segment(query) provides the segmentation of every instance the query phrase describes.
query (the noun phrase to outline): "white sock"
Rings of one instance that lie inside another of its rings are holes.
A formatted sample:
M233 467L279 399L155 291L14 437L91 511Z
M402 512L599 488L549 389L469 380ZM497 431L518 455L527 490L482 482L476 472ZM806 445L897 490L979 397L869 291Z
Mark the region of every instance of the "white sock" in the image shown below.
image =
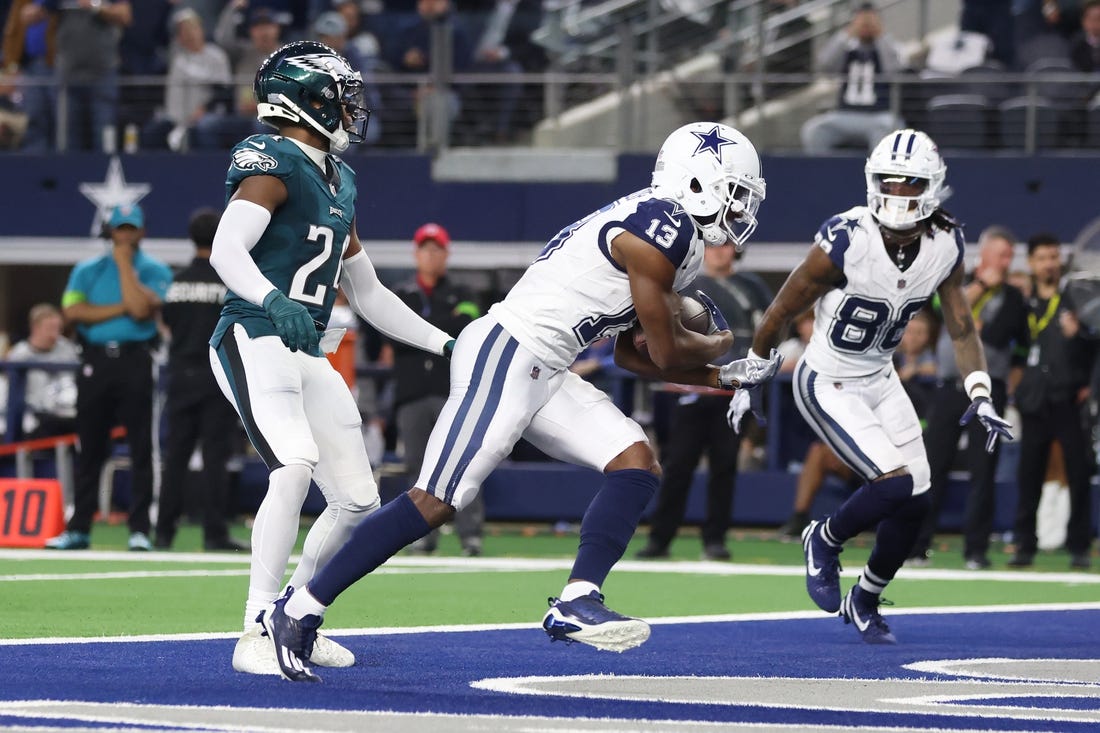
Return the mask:
M309 591L307 587L304 587L295 591L284 607L286 614L292 618L300 619L307 615L315 615L323 617L327 607L319 602Z
M587 581L575 581L567 584L561 593L559 597L562 601L568 602L587 595L594 591L599 592L599 587L592 583Z
M251 544L252 550L249 589L244 621L246 629L255 623L256 615L277 598L285 576L290 555L297 538L301 508L309 488L312 470L309 466L294 464L281 467L270 473L268 490L255 518Z

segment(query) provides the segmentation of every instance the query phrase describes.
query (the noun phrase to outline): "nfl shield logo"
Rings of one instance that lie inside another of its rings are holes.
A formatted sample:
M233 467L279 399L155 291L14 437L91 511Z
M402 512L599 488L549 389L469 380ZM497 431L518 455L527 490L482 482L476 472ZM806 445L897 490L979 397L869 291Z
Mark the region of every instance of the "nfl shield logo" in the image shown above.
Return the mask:
M530 372L530 376L532 380L537 380L540 374L540 369L538 366L534 366Z
M897 285L898 289L904 289L907 283L905 279L900 279L897 281Z

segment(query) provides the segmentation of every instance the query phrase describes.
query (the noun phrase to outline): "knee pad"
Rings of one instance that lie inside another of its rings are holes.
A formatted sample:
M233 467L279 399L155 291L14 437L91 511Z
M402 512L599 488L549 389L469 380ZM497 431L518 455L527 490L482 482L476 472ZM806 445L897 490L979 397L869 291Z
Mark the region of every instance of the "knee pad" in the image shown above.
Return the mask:
M922 456L909 462L908 469L913 478L913 494L918 495L925 494L930 488L930 466L926 456Z

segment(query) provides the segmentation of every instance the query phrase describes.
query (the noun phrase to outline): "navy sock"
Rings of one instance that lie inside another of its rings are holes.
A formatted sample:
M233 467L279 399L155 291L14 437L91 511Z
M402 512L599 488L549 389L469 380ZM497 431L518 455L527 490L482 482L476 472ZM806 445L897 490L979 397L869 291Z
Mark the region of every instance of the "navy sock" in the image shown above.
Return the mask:
M624 469L606 474L604 483L588 507L581 523L579 551L570 576L570 580L583 580L601 586L612 567L622 556L648 503L658 488L659 480L655 474L641 469Z
M866 566L865 572L876 585L885 586L895 575L911 552L925 517L930 509L931 503L928 491L916 496L912 496L881 522L877 531L875 544Z
M825 539L837 545L841 544L863 531L876 527L881 520L893 513L896 508L911 497L914 484L912 476L907 474L883 479L863 485L829 518L824 535Z
M317 573L307 585L310 593L325 606L331 605L337 596L359 579L370 573L408 544L428 534L431 528L407 493L403 493L364 519L355 529L345 544Z

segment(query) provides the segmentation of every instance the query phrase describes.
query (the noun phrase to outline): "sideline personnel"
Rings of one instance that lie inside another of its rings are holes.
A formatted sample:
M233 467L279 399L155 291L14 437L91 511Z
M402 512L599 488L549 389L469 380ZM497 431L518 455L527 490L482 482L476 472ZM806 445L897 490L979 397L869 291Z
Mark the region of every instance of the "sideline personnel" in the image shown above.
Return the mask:
M86 549L89 545L92 518L96 509L100 472L110 452L110 429L120 422L126 429L131 461L130 551L146 551L152 548L148 538L153 487L152 442L153 365L151 351L157 339L156 315L173 277L169 266L139 250L145 232L143 211L137 204L114 206L106 223L112 244L111 252L76 264L71 274L62 301L64 317L75 323L82 348L82 365L77 380L77 429L79 444L75 481L75 507L65 532L46 542L46 548L64 550Z
M184 505L184 489L190 458L196 446L201 444L203 468L201 502L203 517L203 545L206 550L245 550L249 546L229 536L227 524L229 485L226 463L237 444L238 418L231 404L224 399L209 365L208 341L218 322L227 289L210 264L211 247L221 214L214 209L200 209L193 214L189 223L189 235L196 248L192 263L177 275L168 291L161 318L170 332L166 413L168 432L155 543L156 549L170 549Z

